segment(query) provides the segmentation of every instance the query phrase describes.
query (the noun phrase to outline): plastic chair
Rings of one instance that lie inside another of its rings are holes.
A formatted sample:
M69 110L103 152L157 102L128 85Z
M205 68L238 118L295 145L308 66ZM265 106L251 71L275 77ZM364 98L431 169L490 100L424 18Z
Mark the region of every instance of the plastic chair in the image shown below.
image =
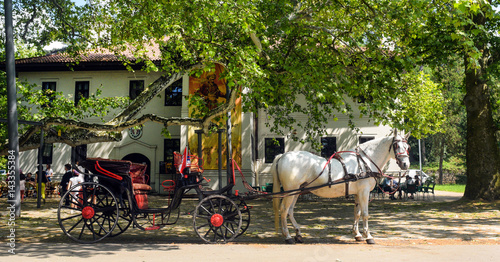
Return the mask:
M409 196L409 194L414 194L417 198L418 200L417 190L417 186L414 184L408 184L404 190L404 197L405 201L408 200Z

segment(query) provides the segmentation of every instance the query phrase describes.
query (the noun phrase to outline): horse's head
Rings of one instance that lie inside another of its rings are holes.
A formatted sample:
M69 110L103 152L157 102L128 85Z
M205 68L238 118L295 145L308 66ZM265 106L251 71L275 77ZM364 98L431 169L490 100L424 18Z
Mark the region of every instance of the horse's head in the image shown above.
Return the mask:
M410 164L409 157L409 153L410 147L407 141L409 137L410 133L404 136L397 134L397 132L395 129L394 134L393 141L391 146L393 150L395 159L396 159L397 163L402 170L406 170L409 168Z

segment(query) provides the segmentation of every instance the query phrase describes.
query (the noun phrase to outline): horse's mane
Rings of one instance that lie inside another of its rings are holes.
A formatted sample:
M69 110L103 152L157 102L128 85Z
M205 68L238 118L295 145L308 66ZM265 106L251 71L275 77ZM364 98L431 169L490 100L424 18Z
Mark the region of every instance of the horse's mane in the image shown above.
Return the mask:
M366 142L359 145L357 146L364 150L368 149L369 148L378 146L382 141L386 139L392 137L390 136L386 136L388 137L383 137L374 139Z

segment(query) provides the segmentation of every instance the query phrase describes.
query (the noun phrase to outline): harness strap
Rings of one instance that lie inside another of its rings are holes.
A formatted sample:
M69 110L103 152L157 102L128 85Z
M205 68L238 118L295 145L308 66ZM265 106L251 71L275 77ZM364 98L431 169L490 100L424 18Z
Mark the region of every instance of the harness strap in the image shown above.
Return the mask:
M339 155L337 154L333 157L340 162L344 171L344 177L341 179L344 179L346 181L345 184L345 197L348 198L349 194L349 177L350 177L348 173L347 169L342 157Z
M379 176L377 177L381 177L385 175L384 174L375 162L369 157L368 156L362 149L358 147L359 149L366 157L377 169ZM370 173L374 173L375 172L371 172L371 167L370 169Z
M329 172L328 171L328 176L329 188L331 188L332 179L331 174L331 162L328 162Z
M319 178L323 173L327 165L328 165L329 169L328 179L329 183L332 181L331 178L331 164L330 160L335 157L335 153L327 162L327 163L320 173L315 177L312 181L308 182L307 181L303 183L299 186L299 189L305 188L307 186L311 184ZM330 186L331 188L331 185Z

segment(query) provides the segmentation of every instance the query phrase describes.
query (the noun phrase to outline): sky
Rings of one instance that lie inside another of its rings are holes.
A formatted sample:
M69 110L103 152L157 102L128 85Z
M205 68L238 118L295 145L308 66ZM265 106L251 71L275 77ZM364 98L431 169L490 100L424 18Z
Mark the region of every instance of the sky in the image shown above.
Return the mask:
M77 6L81 6L85 4L87 0L72 0Z

